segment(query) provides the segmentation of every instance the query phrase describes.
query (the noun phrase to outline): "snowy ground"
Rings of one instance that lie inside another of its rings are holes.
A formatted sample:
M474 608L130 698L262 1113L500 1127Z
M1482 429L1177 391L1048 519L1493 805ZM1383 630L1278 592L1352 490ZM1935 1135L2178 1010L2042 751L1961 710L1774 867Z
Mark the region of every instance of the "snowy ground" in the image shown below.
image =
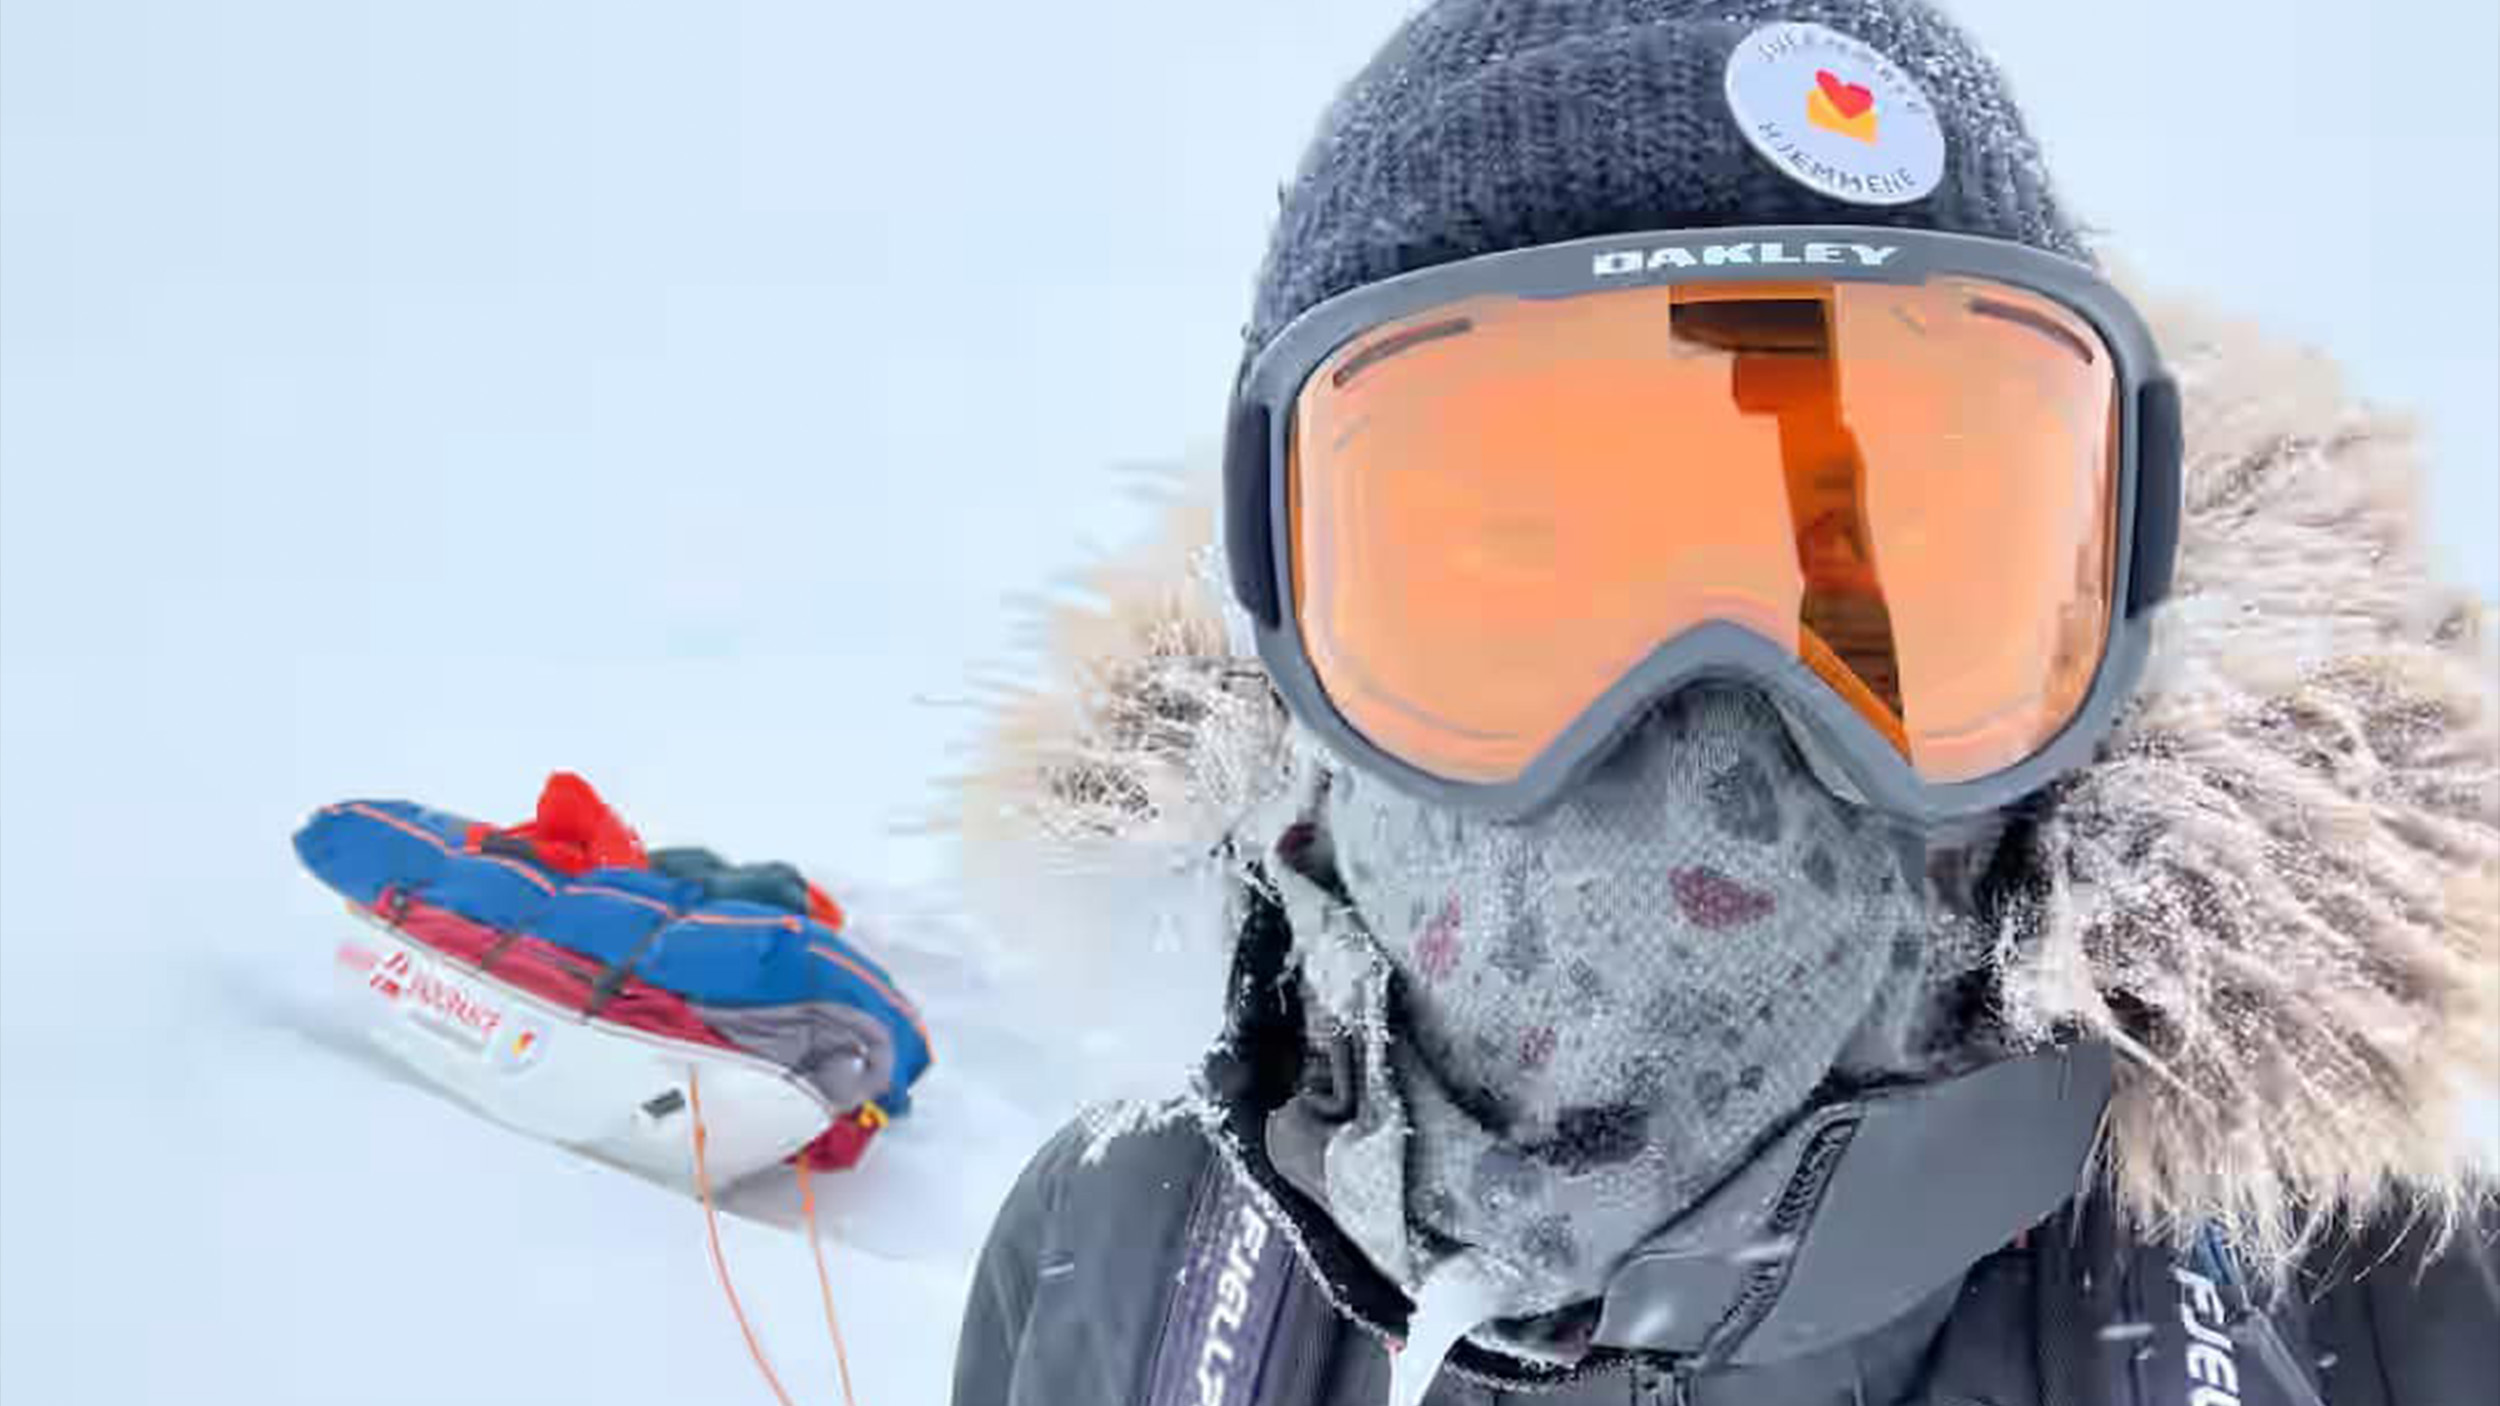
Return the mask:
M216 660L178 657L95 692L13 682L7 712L8 955L0 1047L8 1123L0 1154L7 1319L0 1396L6 1402L668 1402L764 1399L713 1281L692 1202L497 1129L415 1087L385 1079L335 1036L326 958L349 924L334 899L296 870L284 840L306 807L259 775L332 772L359 790L414 789L491 814L524 814L534 779L466 755L468 722L441 697L312 669L291 689L248 688L228 716ZM819 1184L863 1402L939 1401L968 1259L1021 1160L1085 1097L1171 1085L1170 1058L1149 1066L1065 1023L1033 1019L985 973L1010 969L955 920L907 890L834 878L872 944L923 1003L942 1055L913 1117L893 1130L861 1173ZM802 1399L835 1400L813 1273L799 1238L764 1222L729 1221L727 1251L760 1327ZM715 790L729 771L691 757L611 788L657 838L714 833L658 814L651 795ZM645 707L717 692L753 672L650 661L631 670ZM589 718L514 724L567 756L639 745ZM369 787L351 755L378 736L397 757L442 755L446 770L428 785L403 789L389 754ZM580 682L577 671L511 669L504 684L524 694ZM208 728L173 735L150 722L168 691ZM756 853L792 852L743 834L720 842ZM31 793L15 784L21 766L60 782ZM751 1209L786 1219L788 1186Z
M295 869L285 839L309 809L345 794L412 795L485 815L520 815L548 767L585 770L658 838L794 859L831 875L932 1010L942 1065L870 1173L826 1194L863 1403L939 1403L967 1258L1008 1177L1081 1096L1176 1079L1169 1038L1147 1056L1038 1008L1003 960L1038 944L950 914L944 849L907 832L968 721L950 702L1010 637L1002 602L1135 526L1116 467L1169 461L1210 436L1275 185L1323 99L1404 5L1317 0L1211 7L1138 0L952 7L238 0L0 0L0 1293L0 1400L13 1405L761 1401L685 1200L503 1133L335 1054L317 1037L337 908ZM2438 453L2442 550L2466 579L2497 593L2500 280L2487 259L2420 258L2428 238L2487 253L2495 239L2492 11L2483 0L2420 7L2401 31L2340 4L1963 5L2018 75L2070 189L2155 283L2186 284L2348 353L2369 392L2422 407ZM760 1325L803 1400L836 1400L803 1243L771 1225L732 1223L728 1249ZM1181 959L1138 968L1128 995L1178 1029L1215 999Z

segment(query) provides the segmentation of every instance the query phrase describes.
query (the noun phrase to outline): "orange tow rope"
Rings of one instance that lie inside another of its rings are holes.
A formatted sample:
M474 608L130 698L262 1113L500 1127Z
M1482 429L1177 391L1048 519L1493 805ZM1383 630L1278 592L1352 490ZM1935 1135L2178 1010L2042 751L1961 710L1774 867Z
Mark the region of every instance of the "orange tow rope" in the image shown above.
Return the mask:
M708 1177L706 1157L707 1132L696 1070L688 1068L688 1091L693 1129L693 1154L695 1181L704 1212L710 1254L720 1283L750 1354L780 1406L793 1406L792 1400L780 1381L747 1318L728 1271L719 1234L717 1208ZM847 1359L847 1350L839 1326L816 1220L812 1187L803 1158L797 1168L803 1211L828 1325L833 1340L845 1406L856 1406Z
M839 1325L817 1223L811 1180L803 1155L797 1164L797 1174L810 1247L814 1261L827 1322L834 1348L845 1406L856 1406L847 1358L847 1348Z
M707 1136L696 1070L688 1068L688 1089L693 1125L693 1157L696 1183L704 1211L711 1258L734 1317L756 1365L781 1406L794 1406L791 1399L779 1380L749 1322L730 1277L720 1241L717 1212L709 1181L705 1155Z

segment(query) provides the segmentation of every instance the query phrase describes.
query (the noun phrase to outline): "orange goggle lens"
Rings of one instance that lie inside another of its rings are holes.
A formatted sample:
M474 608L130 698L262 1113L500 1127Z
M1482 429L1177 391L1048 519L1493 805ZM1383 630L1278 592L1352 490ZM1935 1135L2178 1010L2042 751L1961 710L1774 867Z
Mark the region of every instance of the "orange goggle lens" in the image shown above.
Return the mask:
M2073 717L2090 687L2110 631L2119 452L2115 360L2092 325L2054 300L1989 280L1942 276L1921 284L1799 283L1641 287L1555 299L1478 296L1370 330L1322 362L1296 397L1287 499L1295 612L1316 677L1349 723L1383 750L1437 777L1481 784L1515 779L1585 711L1664 642L1707 622L1733 622L1793 651L1932 783L1966 782L2036 753Z

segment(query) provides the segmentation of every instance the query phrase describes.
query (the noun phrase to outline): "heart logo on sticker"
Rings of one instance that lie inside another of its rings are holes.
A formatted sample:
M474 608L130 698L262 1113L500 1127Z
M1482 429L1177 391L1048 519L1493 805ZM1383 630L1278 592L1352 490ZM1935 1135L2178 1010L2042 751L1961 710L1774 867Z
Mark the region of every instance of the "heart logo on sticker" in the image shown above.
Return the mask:
M1808 96L1807 117L1813 125L1871 146L1878 141L1877 116L1874 110L1875 95L1868 87L1845 82L1827 68L1816 72L1817 89Z
M1864 112L1873 105L1874 95L1870 89L1862 85L1846 83L1828 69L1816 71L1817 83L1834 108L1845 118L1853 118Z

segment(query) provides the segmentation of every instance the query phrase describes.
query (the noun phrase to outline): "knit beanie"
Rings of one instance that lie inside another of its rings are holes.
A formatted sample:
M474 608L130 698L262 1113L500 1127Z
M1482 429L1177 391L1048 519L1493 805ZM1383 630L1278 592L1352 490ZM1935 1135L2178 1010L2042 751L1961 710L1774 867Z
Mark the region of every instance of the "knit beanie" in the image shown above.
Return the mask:
M2077 257L2086 256L2000 74L1961 31L1926 0L1440 0L1411 17L1333 103L1282 202L1247 331L1253 353L1300 313L1336 294L1412 270L1536 244L1641 231L1771 224L1846 224L1919 228L1994 237Z

